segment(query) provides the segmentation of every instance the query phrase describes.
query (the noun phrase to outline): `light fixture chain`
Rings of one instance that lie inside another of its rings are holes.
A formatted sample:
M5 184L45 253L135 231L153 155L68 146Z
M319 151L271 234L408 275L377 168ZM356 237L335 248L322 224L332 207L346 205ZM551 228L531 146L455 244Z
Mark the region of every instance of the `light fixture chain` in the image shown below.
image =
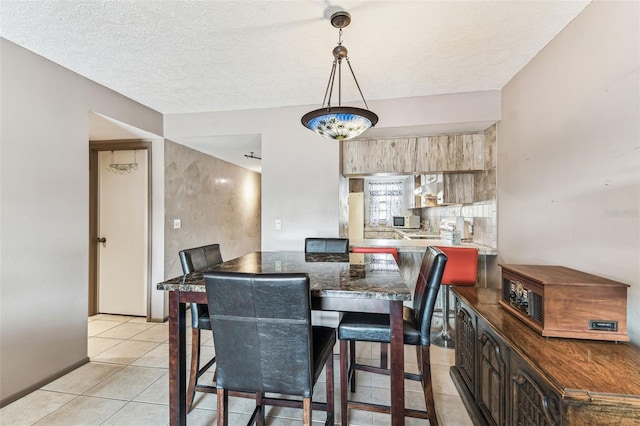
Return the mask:
M366 109L370 109L369 108L364 97L357 80L354 72L352 68L348 57L345 57L346 60L355 82L358 90L365 105Z
M341 106L341 68L342 60L340 59L338 59L338 81L339 79L338 86L338 106Z

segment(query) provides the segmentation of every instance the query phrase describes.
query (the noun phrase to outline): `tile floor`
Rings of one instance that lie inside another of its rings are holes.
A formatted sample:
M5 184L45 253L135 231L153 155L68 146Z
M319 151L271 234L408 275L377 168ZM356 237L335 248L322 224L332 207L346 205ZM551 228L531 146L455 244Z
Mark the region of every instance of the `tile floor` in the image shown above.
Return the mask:
M96 425L139 426L168 425L169 410L168 379L168 324L147 323L144 318L99 314L88 319L88 353L90 362L7 406L0 410L0 424L4 426L33 425ZM472 423L449 376L449 368L455 359L453 350L431 346L432 370L437 414L441 424L447 426L464 426ZM389 401L389 381L386 377L358 371L358 386L356 394L361 400ZM210 425L216 422L216 395L196 393L195 407L188 416L188 425ZM281 426L300 425L301 410L270 407L267 412L267 425ZM230 398L230 425L245 425L254 407L252 399ZM349 425L381 426L390 424L389 415L349 410ZM407 405L416 408L424 407L419 382L405 381ZM372 360L378 356L378 344L364 344L357 347L358 358ZM202 360L213 355L213 338L203 331ZM406 370L417 371L415 349L406 346ZM325 386L323 373L316 387L317 400L323 400ZM429 421L407 418L406 425L427 425ZM314 419L319 423L325 417L319 412L314 412ZM336 395L338 399L339 377L337 373L335 379ZM339 404L337 400L336 424L340 421ZM212 374L207 373L201 380L212 380ZM190 329L188 331L188 348L190 348ZM336 374L339 366L336 358Z

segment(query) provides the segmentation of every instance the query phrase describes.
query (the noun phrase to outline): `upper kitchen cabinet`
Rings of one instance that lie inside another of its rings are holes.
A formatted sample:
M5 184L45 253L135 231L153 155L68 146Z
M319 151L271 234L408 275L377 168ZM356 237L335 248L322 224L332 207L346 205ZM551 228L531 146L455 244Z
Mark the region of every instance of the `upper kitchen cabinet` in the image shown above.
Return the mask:
M367 175L381 173L397 173L401 174L412 173L415 168L415 154L416 138L395 138L391 139L375 139L347 141L343 142L343 171L344 175Z
M475 134L470 134L431 136L417 138L416 145L416 171L421 172L453 172L482 170L484 167L484 133L477 133Z
M343 142L343 174L347 176L351 175L360 176L384 173L409 174L425 174L441 172L464 172L484 169L484 133L473 134L426 136L425 137L352 140Z

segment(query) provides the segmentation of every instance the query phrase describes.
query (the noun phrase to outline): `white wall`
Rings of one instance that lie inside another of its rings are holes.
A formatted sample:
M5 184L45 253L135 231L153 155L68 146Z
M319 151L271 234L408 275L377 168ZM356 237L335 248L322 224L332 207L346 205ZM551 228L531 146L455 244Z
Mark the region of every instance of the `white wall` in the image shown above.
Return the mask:
M211 136L258 133L262 135L262 250L302 250L305 236L338 236L340 223L339 182L339 143L318 136L301 125L300 117L310 110L318 107L310 106L241 111L165 115L165 138L178 139L182 137ZM499 120L500 106L500 95L498 91L483 92L378 101L370 101L368 106L381 117L376 128L397 128L399 133L405 127L495 121ZM274 225L276 219L282 219L282 231L276 231Z
M0 400L4 403L30 388L85 360L87 356L88 258L88 121L90 109L156 134L162 134L162 118L160 114L96 84L5 40L0 38L0 62L1 146L0 169L1 200L0 211Z
M628 293L628 323L630 337L635 344L640 344L640 248L640 87L639 2L591 2L591 4L504 87L502 99L502 120L498 129L498 234L499 262L506 263L560 264L632 285Z

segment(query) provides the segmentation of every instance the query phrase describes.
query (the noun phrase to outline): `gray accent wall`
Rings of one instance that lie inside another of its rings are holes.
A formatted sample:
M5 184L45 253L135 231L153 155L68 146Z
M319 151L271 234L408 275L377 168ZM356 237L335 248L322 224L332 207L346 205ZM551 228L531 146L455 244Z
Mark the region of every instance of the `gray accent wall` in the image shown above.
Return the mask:
M171 278L183 274L177 253L181 250L213 243L219 243L224 261L261 249L261 175L257 173L173 142L167 141L165 145L165 278ZM181 219L181 228L175 230L173 226L174 219Z
M629 284L627 321L630 338L636 345L640 343L640 197L640 2L597 1L591 3L553 40L502 89L502 121L498 128L498 243L500 263L552 264L562 265Z

